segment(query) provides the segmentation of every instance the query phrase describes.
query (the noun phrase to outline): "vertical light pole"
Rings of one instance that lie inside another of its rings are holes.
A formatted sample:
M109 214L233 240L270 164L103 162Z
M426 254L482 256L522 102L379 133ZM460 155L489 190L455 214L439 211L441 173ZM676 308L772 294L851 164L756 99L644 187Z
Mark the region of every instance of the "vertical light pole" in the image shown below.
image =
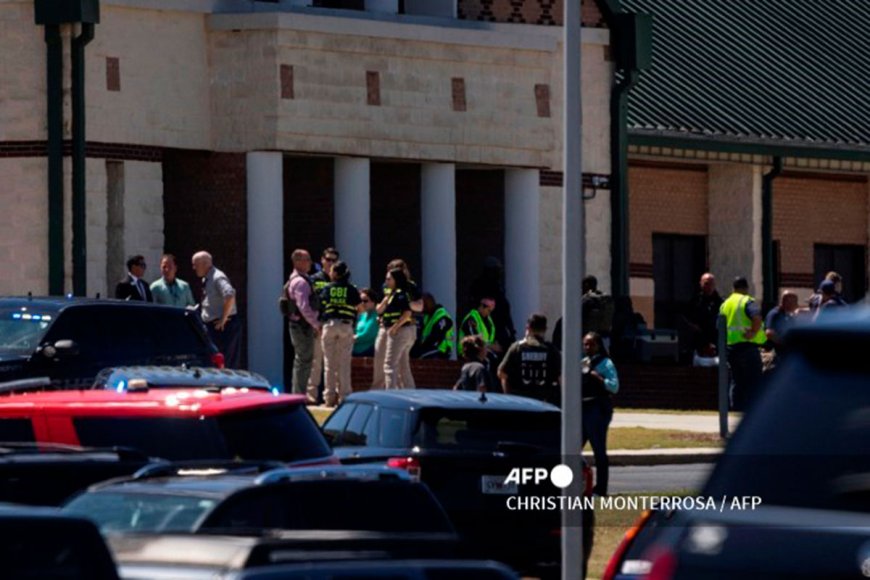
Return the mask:
M585 256L585 228L582 195L582 129L581 106L581 0L565 0L563 53L564 73L563 183L562 298L563 315L562 402L562 458L575 474L572 483L563 490L563 495L577 497L582 494L582 450L581 379L580 366L581 356L580 331L582 327L580 298ZM582 577L583 558L582 549L582 509L575 512L562 511L562 579L570 580Z

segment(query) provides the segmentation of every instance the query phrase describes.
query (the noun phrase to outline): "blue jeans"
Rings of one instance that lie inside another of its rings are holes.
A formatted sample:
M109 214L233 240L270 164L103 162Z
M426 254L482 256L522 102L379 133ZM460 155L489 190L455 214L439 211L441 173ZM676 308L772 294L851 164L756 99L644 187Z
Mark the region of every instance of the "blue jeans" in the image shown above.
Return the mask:
M597 397L590 401L584 401L582 405L582 419L583 441L582 448L586 445L587 441L591 443L595 462L595 480L594 493L603 496L607 495L609 476L609 460L607 454L607 433L613 414L614 407L611 396Z
M206 324L207 331L210 338L224 356L226 369L237 369L240 367L241 349L241 324L238 314L229 318L223 330L219 332L215 327L216 320Z

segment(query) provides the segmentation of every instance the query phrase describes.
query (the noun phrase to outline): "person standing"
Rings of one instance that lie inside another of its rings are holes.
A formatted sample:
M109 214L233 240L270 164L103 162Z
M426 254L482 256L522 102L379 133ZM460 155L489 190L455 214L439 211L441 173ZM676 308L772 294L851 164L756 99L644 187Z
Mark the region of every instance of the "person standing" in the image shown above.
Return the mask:
M821 299L818 307L815 312L813 320L817 320L833 312L837 309L848 306L845 301L837 290L835 281L830 280L826 280L821 283L819 288Z
M175 256L171 254L164 254L161 259L160 265L162 277L151 284L150 289L155 303L169 305L184 308L196 305L190 285L177 277L177 265Z
M374 350L372 389L381 389L385 388L384 362L386 353L387 333L385 329L380 328L375 341ZM420 290L413 280L408 267L405 261L397 258L390 261L387 266L387 273L394 269L401 269L407 282L406 289L406 296L409 301L412 312L421 312L423 307ZM415 383L408 364L406 375L401 376L401 382L408 388L414 388ZM388 298L392 290L385 281L382 289L383 299ZM416 341L417 326L413 324L412 329Z
M496 343L504 349L516 341L517 334L513 321L510 304L506 295L504 281L504 269L501 261L492 255L484 259L480 273L472 283L470 293L470 305L473 309L484 298L490 298L494 300L499 308L492 313L492 319L495 331L492 343ZM496 361L500 360L500 356L505 351L501 350L496 353Z
M412 357L423 359L450 359L453 353L454 333L454 322L445 308L436 302L434 296L430 293L423 293L422 297L423 303L423 312L422 329L419 340L412 350Z
M327 407L334 407L352 393L351 376L352 353L354 340L354 325L361 300L358 290L350 282L350 271L346 263L337 260L332 266L330 273L332 282L321 290L320 297L323 325L321 342L324 359L325 379L324 401Z
M126 277L116 285L115 294L115 298L122 300L131 300L138 301L153 302L153 297L148 285L143 279L146 268L145 256L139 255L129 257L126 263L128 272Z
M798 309L798 296L793 292L786 290L782 293L779 305L770 310L765 320L765 334L767 339L762 352L762 368L764 373L774 370L784 354L784 348L783 335L793 326Z
M408 384L401 380L405 374L410 375L409 353L416 336L415 325L413 321L410 300L407 289L408 281L403 270L399 268L394 268L387 273L386 284L390 291L383 299L377 307L377 311L380 316L380 326L386 337L383 369L385 381L384 385L386 389L407 388L414 388L414 383Z
M501 382L504 393L528 397L560 405L561 368L561 355L557 349L545 341L547 326L547 319L543 314L535 313L527 321L525 337L511 345L498 368L497 376Z
M294 351L294 360L292 378L292 389L295 394L307 393L307 404L317 404L317 384L312 387L310 379L315 349L315 344L319 341L321 324L319 320L319 313L313 301L313 288L308 275L311 265L311 256L305 249L295 249L291 256L293 270L287 284L287 293L290 305L289 320L289 331Z
M590 332L583 337L583 347L586 355L582 362L582 408L583 448L589 441L593 451L595 461L596 481L592 492L600 496L606 496L608 492L609 474L609 459L607 453L607 432L613 416L613 408L612 396L619 391L619 381L615 366L610 358L602 337L598 333Z
M200 305L202 319L206 326L209 336L224 356L226 368L233 369L239 368L241 352L241 324L237 313L236 292L225 273L214 266L212 255L205 251L199 251L192 256L192 267L197 276L201 278L203 286L203 295Z
M700 357L713 357L718 355L717 348L718 340L717 321L723 300L716 289L716 282L713 273L704 273L700 279L700 291L693 298L689 306L687 321L693 333L693 349Z
M830 285L826 285L829 295L833 294L837 296L838 306L841 301L844 306L846 303L842 296L842 277L837 271L830 271L825 276L822 282L829 281L833 283L833 293ZM820 284L818 290L808 299L808 307L811 313L815 316L823 301L824 295Z
M333 247L328 247L322 251L320 262L320 270L310 276L310 281L314 296L319 297L323 289L331 283L331 272L333 265L339 260L339 252ZM314 348L307 387L307 393L318 393L322 382L324 363L324 357L321 336L314 343Z
M378 334L378 318L376 310L376 305L379 299L375 291L370 288L364 288L359 290L361 305L362 308L356 324L353 351L353 356L369 357L374 355L375 340Z
M605 344L609 347L615 307L612 296L599 291L597 278L592 275L587 275L582 282L581 308L582 312L582 328L581 337L590 332L597 332L603 339ZM552 345L561 352L562 348L562 327L563 321L560 317L556 323L552 336Z
M482 339L478 336L468 336L463 339L462 346L464 363L461 369L460 376L452 389L456 390L486 392L500 392L485 364L486 351Z
M720 313L726 318L727 338L727 356L732 375L731 404L733 410L744 411L755 395L762 376L762 364L760 348L766 341L760 308L754 298L749 295L749 283L744 277L737 277L733 283L733 293L721 304Z

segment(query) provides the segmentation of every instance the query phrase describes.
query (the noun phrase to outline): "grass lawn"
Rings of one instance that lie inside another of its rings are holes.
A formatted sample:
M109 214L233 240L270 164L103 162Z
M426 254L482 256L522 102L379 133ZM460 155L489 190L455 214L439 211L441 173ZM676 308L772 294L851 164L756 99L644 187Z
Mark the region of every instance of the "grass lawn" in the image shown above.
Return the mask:
M719 412L717 411L703 410L674 410L666 409L644 408L629 408L617 407L615 410L616 413L630 413L653 414L696 415L718 416ZM729 416L740 416L740 413L731 412Z
M623 427L621 428L611 428L608 433L608 449L618 449L641 450L664 448L683 448L718 447L724 444L717 433L709 433L662 429L652 429L641 427Z
M332 409L322 408L308 407L308 409L314 417L318 424L322 425L332 412Z

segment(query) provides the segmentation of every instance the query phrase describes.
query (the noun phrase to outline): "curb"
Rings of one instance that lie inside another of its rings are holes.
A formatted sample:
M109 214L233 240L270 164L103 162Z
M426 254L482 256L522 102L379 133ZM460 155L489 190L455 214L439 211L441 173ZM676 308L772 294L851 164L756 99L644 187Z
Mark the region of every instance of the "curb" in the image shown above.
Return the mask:
M686 448L684 453L682 449L678 452L646 453L630 450L609 450L608 455L610 466L643 466L709 463L715 463L722 454L722 450L714 450L700 449L696 452ZM592 453L584 452L583 457L594 468L594 458Z

